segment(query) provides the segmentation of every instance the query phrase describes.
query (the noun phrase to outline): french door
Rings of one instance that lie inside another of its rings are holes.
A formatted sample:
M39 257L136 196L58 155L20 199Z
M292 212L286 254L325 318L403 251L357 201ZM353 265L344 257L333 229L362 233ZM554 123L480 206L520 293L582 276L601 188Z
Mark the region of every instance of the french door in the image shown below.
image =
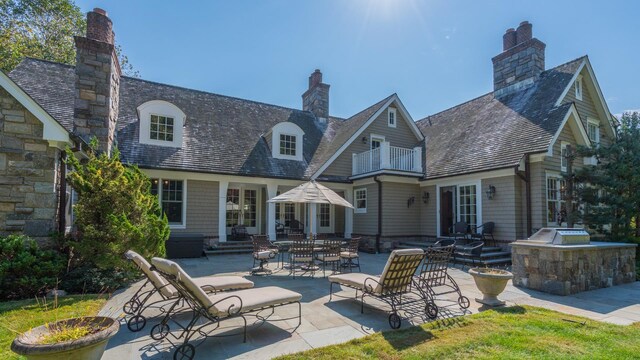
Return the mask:
M251 234L255 234L259 233L259 214L260 210L258 205L260 192L257 188L231 187L227 190L226 213L226 221L227 233L230 234L233 226L240 225L246 226L247 232Z
M317 212L316 220L317 222L317 229L318 233L333 233L333 213L334 213L333 209L333 205L327 204L317 204L316 210Z

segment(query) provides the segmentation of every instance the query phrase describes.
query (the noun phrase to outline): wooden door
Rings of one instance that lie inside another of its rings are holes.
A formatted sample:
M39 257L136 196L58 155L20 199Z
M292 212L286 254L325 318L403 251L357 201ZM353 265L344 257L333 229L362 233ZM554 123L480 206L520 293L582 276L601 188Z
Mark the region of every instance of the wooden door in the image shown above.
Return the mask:
M445 190L443 189L441 193L440 200L440 236L449 236L449 230L452 225L454 220L453 203L453 192L450 190Z

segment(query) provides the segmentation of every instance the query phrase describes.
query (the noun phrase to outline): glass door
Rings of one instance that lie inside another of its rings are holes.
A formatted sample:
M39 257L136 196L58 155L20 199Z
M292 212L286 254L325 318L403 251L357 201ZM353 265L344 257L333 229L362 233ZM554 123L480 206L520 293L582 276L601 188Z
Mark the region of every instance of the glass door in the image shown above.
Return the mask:
M258 195L259 193L257 189L237 188L230 188L227 190L226 209L226 220L227 234L231 234L233 226L240 225L244 225L250 235L259 233L258 229L259 223Z
M464 186L458 186L458 221L464 221L470 226L472 230L476 228L478 220L477 207L477 202L476 185L468 185Z
M333 233L333 220L332 222L333 214L333 206L329 204L317 204L317 215L318 233Z

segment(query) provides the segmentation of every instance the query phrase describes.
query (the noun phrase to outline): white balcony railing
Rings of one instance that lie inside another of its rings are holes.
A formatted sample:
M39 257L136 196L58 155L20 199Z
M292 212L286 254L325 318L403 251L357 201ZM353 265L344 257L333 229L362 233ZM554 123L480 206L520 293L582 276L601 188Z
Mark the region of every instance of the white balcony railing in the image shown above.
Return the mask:
M382 142L380 147L361 153L352 155L353 159L352 164L352 175L356 175L383 170L394 170L419 173L422 173L422 147L416 147L412 149L390 146L390 142Z

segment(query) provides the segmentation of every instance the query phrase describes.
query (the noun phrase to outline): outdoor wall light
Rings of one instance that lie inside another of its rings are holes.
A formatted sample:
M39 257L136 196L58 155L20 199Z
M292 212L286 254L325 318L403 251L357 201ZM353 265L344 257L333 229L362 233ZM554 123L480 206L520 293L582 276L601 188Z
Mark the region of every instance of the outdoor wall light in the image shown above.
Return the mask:
M366 138L368 137L364 136L362 138L362 142L363 144L367 144L368 139Z
M407 207L411 207L411 205L413 205L415 201L415 197L410 197L409 199L408 197L407 203Z
M494 198L496 191L496 190L495 186L491 185L489 185L488 190L486 192L487 198L490 200Z
M430 193L425 191L424 193L423 191L422 199L424 204L427 204L428 202L430 197Z

